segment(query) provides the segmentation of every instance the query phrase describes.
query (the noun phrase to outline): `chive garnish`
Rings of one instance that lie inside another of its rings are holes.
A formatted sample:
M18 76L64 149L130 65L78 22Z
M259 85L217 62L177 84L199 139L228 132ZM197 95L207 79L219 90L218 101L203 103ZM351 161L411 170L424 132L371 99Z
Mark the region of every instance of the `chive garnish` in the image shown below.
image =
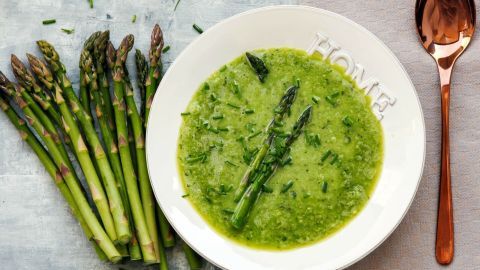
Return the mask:
M224 115L222 114L216 114L218 115L213 115L212 118L213 120L217 120L225 118L224 117Z
M237 167L238 167L238 165L228 160L226 160L225 163L232 166Z
M224 64L220 69L219 71L222 72L226 70L227 68L226 64L225 66Z
M225 131L223 132L229 131L229 128L227 127L220 127L216 129L219 131Z
M162 49L162 53L165 53L169 51L171 47L169 46L171 45L168 45Z
M270 187L264 184L262 187L262 191L266 193L272 193L273 191L274 190Z
M188 193L183 195L180 197L184 198L188 197L190 194L189 195Z
M332 106L336 106L336 102L335 98L339 96L340 94L340 92L336 92L330 95L325 97L326 101L332 105Z
M321 162L323 162L332 154L331 150L327 150L322 156L321 158Z
M222 209L222 213L223 212L227 214L231 214L230 215L234 213L234 210L228 209Z
M250 109L245 109L244 112L246 114L253 114L255 111L256 110Z
M282 186L281 193L285 193L286 192L292 187L294 183L293 180L289 180L287 183Z
M342 120L343 124L348 127L351 127L353 125L353 121L349 116L345 116Z
M262 133L262 131L258 131L248 136L247 139L251 139L257 136Z
M183 112L182 111L181 116L186 116L191 114L191 112Z
M318 103L320 99L320 97L314 95L313 97L312 95L312 101L317 104L318 104Z
M238 105L228 102L226 104L231 107L236 109L240 109L240 105L239 107Z
M180 2L180 0L177 0L177 1L174 7L174 12L176 10L178 5Z
M137 18L136 14L135 16L134 14L132 17L132 23L135 23Z
M307 144L312 146L316 148L320 146L321 145L321 141L319 135L317 134L311 134L305 133L305 139Z
M204 33L203 32L203 29L198 26L197 24L194 24L192 25L195 30L200 34Z
M299 87L300 87L300 80L298 77L296 80L296 86Z
M56 19L49 19L42 21L43 26L44 25L47 25L56 23Z
M193 156L193 157L190 156L185 159L186 162L190 164L192 164L200 161L204 162L207 158L207 155L204 153L202 153L197 156Z
M71 29L61 28L62 31L68 34L70 34L74 33L74 29L73 28Z
M322 192L325 193L327 192L328 186L328 184L325 180L322 185Z
M93 0L89 0L89 4L91 9L93 9L94 1Z
M207 83L205 83L203 87L203 90L209 90L210 88L209 84Z
M333 156L333 157L330 163L332 165L338 161L338 154L334 153Z
M234 94L239 95L240 93L240 88L237 82L235 80L233 83L233 89L234 87L233 91L234 89Z

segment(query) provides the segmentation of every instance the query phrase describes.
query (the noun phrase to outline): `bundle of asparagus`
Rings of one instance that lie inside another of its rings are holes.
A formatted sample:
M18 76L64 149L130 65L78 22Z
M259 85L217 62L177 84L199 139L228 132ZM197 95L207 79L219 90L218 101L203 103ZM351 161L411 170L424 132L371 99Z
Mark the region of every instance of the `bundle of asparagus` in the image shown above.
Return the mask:
M127 257L133 260L142 260L147 264L160 263L160 269L168 269L164 247L175 246L175 234L155 201L150 184L146 163L144 134L152 100L161 79L162 70L161 55L164 43L161 28L155 24L151 37L151 45L148 62L140 50L136 50L138 85L142 100L141 111L138 110L134 98L134 90L125 64L129 51L133 48L134 39L132 35L126 35L117 50L109 40L109 31L93 33L86 41L80 56L80 78L79 97L75 92L57 52L51 44L42 40L37 42L46 62L31 54L26 54L33 74L14 54L11 60L13 72L18 83L12 82L0 71L0 107L20 133L21 137L29 144L53 179L101 259L107 259L115 263ZM203 263L188 245L184 245L185 254L192 269L198 269ZM111 93L107 70L111 73L113 81L113 92ZM74 171L73 161L79 162L81 171ZM83 187L79 177L80 173L84 175L87 185ZM68 149L73 153L72 160L68 154ZM89 196L94 203L90 205L88 201ZM22 113L17 113L14 108L18 108ZM96 123L99 128L99 133L95 127Z

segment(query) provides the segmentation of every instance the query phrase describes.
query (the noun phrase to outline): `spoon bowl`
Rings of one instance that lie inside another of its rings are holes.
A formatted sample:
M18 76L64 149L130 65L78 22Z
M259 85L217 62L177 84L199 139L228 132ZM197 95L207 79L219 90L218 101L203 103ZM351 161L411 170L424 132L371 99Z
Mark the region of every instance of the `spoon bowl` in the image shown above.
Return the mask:
M455 62L469 44L475 31L475 22L476 18L475 9L475 5L473 0L417 0L415 8L415 15L418 33L422 44L425 49L436 61L440 77L441 93L442 125L442 141L440 182L436 242L435 249L437 262L441 264L449 264L453 260L454 248L453 211L450 173L449 128L450 85L452 70Z

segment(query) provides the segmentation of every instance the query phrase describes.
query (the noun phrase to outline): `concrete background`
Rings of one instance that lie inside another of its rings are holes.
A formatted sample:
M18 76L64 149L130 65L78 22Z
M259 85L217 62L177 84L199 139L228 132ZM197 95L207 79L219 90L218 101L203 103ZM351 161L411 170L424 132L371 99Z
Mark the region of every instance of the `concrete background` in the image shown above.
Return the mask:
M478 126L480 87L480 43L475 39L456 65L453 79L451 109L451 151L455 228L455 241L456 255L453 263L448 267L440 267L434 260L434 249L439 170L440 136L441 129L438 75L433 61L424 51L417 39L414 22L414 1L376 0L351 1L339 0L326 1L290 0L277 1L259 0L242 1L238 0L182 0L174 12L175 0L157 0L115 1L95 0L95 8L89 9L88 1L46 0L23 0L13 1L1 0L0 5L0 69L11 77L9 61L11 52L25 60L25 52L39 53L33 41L40 39L49 40L55 45L67 68L72 81L78 85L78 63L79 53L84 40L93 31L110 29L113 42L116 46L124 35L131 32L137 38L135 47L147 52L151 27L158 22L164 31L166 43L172 48L163 58L166 68L184 48L198 35L191 26L194 22L206 29L218 22L237 13L258 7L276 4L301 4L319 7L341 14L359 23L378 36L395 53L407 70L417 89L424 110L427 132L427 153L424 174L416 197L409 212L397 230L378 249L349 269L480 269L480 165L480 130ZM0 115L0 269L116 269L120 267L100 262L75 221L62 197L36 157L26 144L21 141L16 131L4 115ZM168 252L170 269L186 269L187 265L181 250L179 246ZM42 20L56 18L57 24L43 26ZM75 28L75 33L68 35L62 32L59 28ZM134 269L157 269L136 264L125 268ZM133 14L137 16L136 24L131 22ZM128 64L133 71L133 58ZM207 264L206 269L214 268Z

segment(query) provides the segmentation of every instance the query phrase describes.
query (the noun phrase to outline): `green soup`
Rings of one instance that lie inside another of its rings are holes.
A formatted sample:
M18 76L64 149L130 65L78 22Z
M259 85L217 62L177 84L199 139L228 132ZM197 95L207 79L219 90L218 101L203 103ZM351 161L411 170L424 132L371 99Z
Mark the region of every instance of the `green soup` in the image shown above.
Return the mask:
M373 190L381 170L383 154L382 127L370 108L370 100L341 69L316 56L311 56L303 51L287 48L257 50L253 53L262 59L270 72L262 84L244 56L237 58L214 73L201 85L184 112L178 147L178 162L185 190L185 199L189 200L208 223L219 232L229 238L249 246L265 249L288 249L313 243L330 235L341 228L363 208ZM281 129L288 131L306 106L313 105L312 117L304 131L291 147L291 162L281 166L266 184L263 191L252 208L245 226L239 230L230 225L230 218L235 207L234 193L253 156L265 137L265 128L272 118L274 109L288 87L297 83L300 85L296 99Z

